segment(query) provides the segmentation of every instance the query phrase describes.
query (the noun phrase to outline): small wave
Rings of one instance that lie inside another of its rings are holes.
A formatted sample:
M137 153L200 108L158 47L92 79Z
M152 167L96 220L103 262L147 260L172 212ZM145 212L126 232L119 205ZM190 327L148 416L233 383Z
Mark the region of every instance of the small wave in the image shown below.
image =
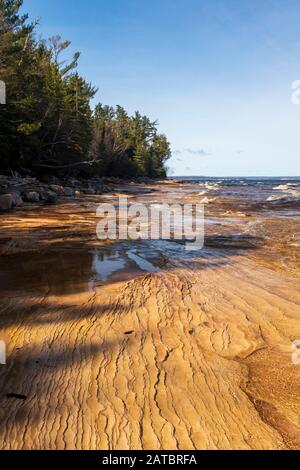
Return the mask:
M289 203L294 204L300 202L300 194L299 185L296 183L286 183L288 184L280 185L274 188L274 190L279 191L283 194L279 194L277 193L272 195L266 200L269 202L279 203L280 202L287 204Z
M267 201L269 202L273 202L277 201L286 200L287 198L287 196L285 195L273 195L269 197L268 197Z
M275 190L285 191L289 190L294 187L298 187L298 184L296 183L286 183L288 184L280 185L279 186L272 188Z
M222 217L234 220L234 219L239 218L244 218L248 217L246 213L240 212L226 211L226 212L222 214L221 213Z
M294 188L287 191L288 196L293 198L294 199L300 199L300 190L297 188L298 189Z
M219 184L215 183L216 184L209 183L205 183L204 186L207 190L214 191L218 191L219 189Z
M287 205L300 205L300 195L298 191L297 193L299 194L292 194L292 196L288 194L282 195L281 196L277 195L270 196L267 200L267 202Z
M217 201L217 198L210 198L206 197L200 201L200 204L209 204L214 202Z

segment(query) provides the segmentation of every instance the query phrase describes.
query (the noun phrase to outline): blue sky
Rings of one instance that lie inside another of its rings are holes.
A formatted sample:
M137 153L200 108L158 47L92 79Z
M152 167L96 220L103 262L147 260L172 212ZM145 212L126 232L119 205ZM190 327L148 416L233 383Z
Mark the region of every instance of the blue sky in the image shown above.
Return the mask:
M39 31L42 36L49 37L58 34L72 42L72 51L81 50L80 72L99 89L96 100L111 105L121 104L130 112L138 110L159 121L161 131L166 133L172 145L173 155L169 165L174 175L259 176L300 176L300 107L291 104L291 85L294 80L300 80L300 0L150 0L42 0L24 0L24 10L29 12L31 18L41 17Z

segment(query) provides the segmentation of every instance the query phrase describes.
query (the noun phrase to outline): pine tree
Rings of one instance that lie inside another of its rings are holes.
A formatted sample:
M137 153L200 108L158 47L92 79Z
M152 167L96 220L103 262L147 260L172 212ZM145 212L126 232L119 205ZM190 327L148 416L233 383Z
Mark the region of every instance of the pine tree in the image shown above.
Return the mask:
M93 112L90 103L96 92L95 88L77 73L77 65L81 53L76 52L69 63L64 58L64 54L70 46L70 42L62 40L60 36L54 36L47 41L35 39L37 23L29 22L27 15L19 15L23 0L0 0L0 80L5 81L7 93L7 104L0 106L0 171L17 170L26 174L30 172L36 175L43 173L63 174L71 174L130 177L144 176L159 177L166 176L165 163L170 156L170 147L165 136L159 135L156 123L137 112L131 117L121 105L114 108L98 104Z

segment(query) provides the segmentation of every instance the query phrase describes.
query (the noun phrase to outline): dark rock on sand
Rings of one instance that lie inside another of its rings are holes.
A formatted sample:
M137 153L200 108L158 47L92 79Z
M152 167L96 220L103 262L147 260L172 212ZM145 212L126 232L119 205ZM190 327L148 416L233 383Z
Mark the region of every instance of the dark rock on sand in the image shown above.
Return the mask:
M72 188L68 187L64 187L64 196L67 197L73 197L74 195L74 190Z
M40 196L38 192L36 191L27 191L29 192L25 192L23 196L24 201L30 203L36 203L40 202Z
M53 192L57 194L59 196L65 196L66 194L65 188L63 186L59 185L53 185L53 184L49 186L49 189Z
M13 201L13 207L21 207L23 204L23 200L19 192L12 192L11 194Z
M40 192L41 200L47 204L55 204L58 200L59 197L57 193L51 190L43 189L41 189Z
M0 195L0 211L8 211L12 209L13 205L13 198L11 194Z

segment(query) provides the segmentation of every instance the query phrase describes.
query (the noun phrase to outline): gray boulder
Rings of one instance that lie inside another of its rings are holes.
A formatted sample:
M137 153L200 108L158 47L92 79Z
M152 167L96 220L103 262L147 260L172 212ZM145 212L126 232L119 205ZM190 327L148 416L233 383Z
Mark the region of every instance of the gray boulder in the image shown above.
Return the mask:
M65 192L63 187L59 185L55 185L53 184L49 186L49 189L53 192L60 196L64 196Z
M66 197L70 197L74 196L74 190L72 188L68 187L64 187L64 194Z
M53 191L45 189L44 189L40 191L41 200L48 204L55 204L58 200L58 195Z
M7 194L9 189L9 185L7 184L0 184L0 194L2 195Z
M34 191L27 191L29 192L25 192L23 196L24 201L30 203L38 203L40 200L40 196L38 192Z
M75 187L80 187L81 185L80 181L76 179L72 178L69 182L70 186Z
M11 194L0 195L0 211L8 211L12 209L13 205L13 198Z
M88 187L90 188L84 188L81 190L83 194L88 195L94 195L96 194L96 190L94 188Z
M13 207L19 207L23 205L23 200L19 193L17 192L12 192L11 194L13 201Z

